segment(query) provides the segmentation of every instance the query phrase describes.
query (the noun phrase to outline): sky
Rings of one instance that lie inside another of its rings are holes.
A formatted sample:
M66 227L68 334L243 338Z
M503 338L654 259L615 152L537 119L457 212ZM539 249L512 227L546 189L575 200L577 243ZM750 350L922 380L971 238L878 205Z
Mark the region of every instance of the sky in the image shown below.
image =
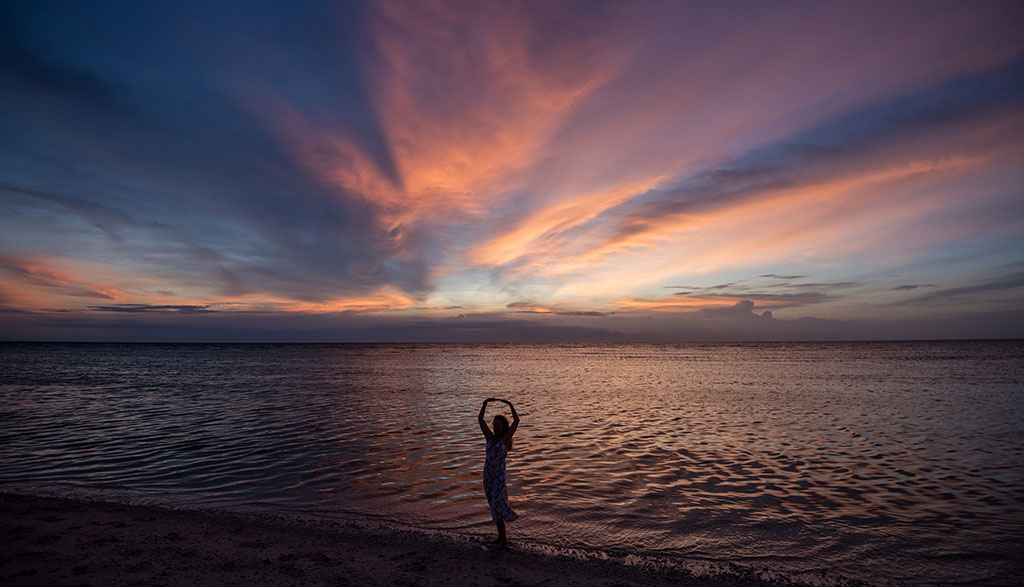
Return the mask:
M53 2L4 2L0 21L0 340L123 341L444 341L832 340L1024 337L1024 2L686 2L432 1L338 2Z

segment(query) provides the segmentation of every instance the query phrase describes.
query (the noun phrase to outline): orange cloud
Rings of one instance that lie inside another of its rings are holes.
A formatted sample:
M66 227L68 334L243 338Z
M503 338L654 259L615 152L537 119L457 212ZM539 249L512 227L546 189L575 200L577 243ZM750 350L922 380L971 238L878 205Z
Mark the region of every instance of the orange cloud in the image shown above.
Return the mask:
M343 297L322 303L307 303L288 300L276 300L272 302L279 311L310 313L356 312L370 314L398 310L408 309L420 305L419 301L399 292L392 288L386 287L367 295Z
M382 61L371 81L380 118L394 154L401 177L403 204L409 212L400 219L406 221L456 209L465 214L483 214L490 202L528 184L528 172L579 102L608 80L617 65L616 59L595 59L592 52L601 50L598 42L584 39L552 47L542 58L530 50L530 40L535 34L536 14L527 14L523 6L506 3L472 3L462 7L448 2L405 3L378 3L371 24Z
M664 180L665 175L646 178L639 182L598 191L576 194L571 198L563 198L561 202L542 208L520 220L517 227L481 245L470 253L469 260L474 264L495 266L505 264L546 249L560 255L571 256L576 248L558 236L591 220L602 212L654 187Z
M545 12L508 3L382 2L372 6L367 22L377 54L368 75L375 112L397 170L397 182L386 176L340 127L309 120L280 99L261 100L271 125L315 176L379 206L385 229L414 224L437 236L439 254L430 270L433 277L493 269L502 281L549 281L556 296L614 297L683 272L699 273L788 259L823 263L827 248L837 255L871 246L871 223L891 226L912 214L937 209L941 202L902 203L899 183L980 163L978 152L905 145L785 189L769 187L727 205L641 218L607 219L617 207L729 155L737 146L773 141L860 103L1003 62L1016 50L996 40L980 44L970 55L945 50L947 41L984 26L992 16L981 10L961 15L897 15L928 34L882 35L870 51L861 51L865 15L858 10L789 14L769 10L770 27L758 20L721 29L704 51L684 51L670 41L630 37L610 23L584 20L569 43L544 37ZM685 9L658 8L638 30L658 30L658 19L684 19ZM750 59L765 47L772 47L773 60ZM449 238L447 233L477 231L484 236ZM544 54L534 51L536 41L544 40ZM660 50L676 55L673 60L661 60ZM822 46L821 52L805 52L807 45Z
M699 297L681 296L668 296L657 299L627 298L615 301L610 304L614 307L629 311L656 311L660 312L669 311L697 311L709 308L719 308L735 306L737 299L732 297L703 296Z
M50 257L14 258L0 258L0 271L5 277L0 293L0 302L9 307L35 311L58 310L87 310L94 307L141 306L192 306L232 312L269 312L328 313L343 312L376 313L419 307L420 301L391 287L383 287L364 295L339 297L325 302L308 302L257 292L230 296L218 295L202 287L195 287L168 277L163 279L129 270L73 259ZM91 277L82 277L83 272Z
M25 258L0 257L0 272L6 275L2 294L7 304L23 309L39 309L72 306L77 307L100 301L123 301L129 297L128 293L111 282L102 272L96 274L89 270L89 264L84 264L80 261L70 261L49 257L34 256ZM78 274L87 272L94 278L86 278Z
M565 255L572 246L553 238L528 253L517 268L522 274L562 281L556 295L570 297L601 291L621 294L683 274L703 274L727 268L752 267L785 259L791 262L823 263L886 244L900 227L950 208L961 196L953 190L942 188L960 177L972 176L983 182L984 170L995 172L1006 165L1004 154L1018 151L1021 143L1013 125L998 124L1002 135L980 144L965 144L962 140L925 148L907 144L881 149L869 158L856 158L856 166L846 166L794 186L766 187L720 205L700 206L680 212L645 216L626 231L608 234L608 227L594 226L589 234L573 235L589 245L581 254ZM953 153L923 159L939 150ZM910 237L922 240L924 234Z

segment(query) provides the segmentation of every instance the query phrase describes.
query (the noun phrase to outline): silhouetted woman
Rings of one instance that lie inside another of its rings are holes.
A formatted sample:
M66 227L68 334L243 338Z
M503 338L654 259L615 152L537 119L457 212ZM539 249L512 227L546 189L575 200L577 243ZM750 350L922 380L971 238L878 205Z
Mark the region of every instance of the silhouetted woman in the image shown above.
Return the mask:
M497 543L504 549L508 549L505 522L517 520L518 516L509 506L506 482L506 456L512 445L512 438L518 426L520 419L513 405L509 401L490 398L483 402L478 418L480 427L486 439L486 456L483 475L485 493L489 504L492 517L497 527L498 533ZM514 420L510 426L507 419L501 415L496 415L492 422L492 429L488 429L484 419L487 404L493 401L499 401L509 406Z

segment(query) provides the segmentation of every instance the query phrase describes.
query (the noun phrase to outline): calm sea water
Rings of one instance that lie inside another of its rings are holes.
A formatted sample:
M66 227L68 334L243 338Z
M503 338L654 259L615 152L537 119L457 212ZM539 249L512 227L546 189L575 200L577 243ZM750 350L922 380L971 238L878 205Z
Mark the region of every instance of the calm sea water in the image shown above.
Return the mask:
M805 578L823 570L873 582L1012 584L1020 579L1024 523L1024 342L979 342L714 344L221 345L0 344L0 486L123 492L157 501L214 507L278 511L329 517L362 517L468 534L492 532L480 483L484 446L475 418L482 399L495 395L513 400L523 417L509 461L511 501L523 517L510 527L514 542L621 554L640 553L681 561L730 561Z

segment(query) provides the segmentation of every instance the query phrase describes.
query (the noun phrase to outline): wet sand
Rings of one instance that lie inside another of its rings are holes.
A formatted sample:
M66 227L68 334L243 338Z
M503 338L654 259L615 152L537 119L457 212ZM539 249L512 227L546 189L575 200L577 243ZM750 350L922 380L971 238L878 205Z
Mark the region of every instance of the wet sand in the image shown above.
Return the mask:
M131 505L98 501L0 493L0 584L7 585L447 585L459 586L574 585L632 586L675 585L756 585L779 584L733 570L701 577L676 569L649 569L607 560L586 560L570 556L542 554L520 550L497 551L473 539L341 522L296 519L269 515Z

